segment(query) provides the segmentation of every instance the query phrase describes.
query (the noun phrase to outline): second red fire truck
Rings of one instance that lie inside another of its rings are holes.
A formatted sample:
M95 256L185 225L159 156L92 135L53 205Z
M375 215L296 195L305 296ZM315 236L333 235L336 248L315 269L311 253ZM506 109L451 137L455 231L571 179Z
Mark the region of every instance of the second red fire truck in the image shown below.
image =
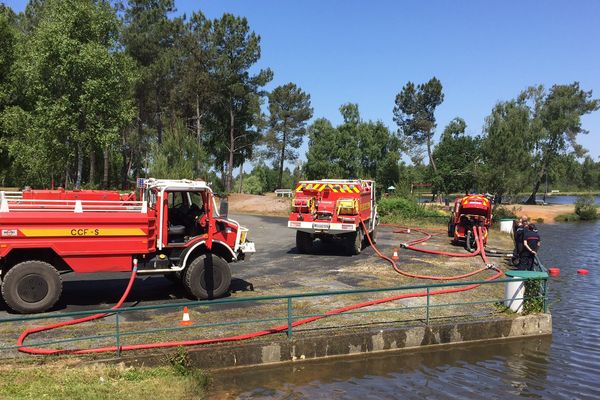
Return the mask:
M288 227L296 230L296 247L300 253L309 253L313 251L314 240L319 239L326 242L335 239L342 239L349 254L359 254L365 243L365 228L369 233L374 242L378 219L375 194L375 180L356 180L324 179L311 181L302 181L297 185L292 203L292 210L289 216Z

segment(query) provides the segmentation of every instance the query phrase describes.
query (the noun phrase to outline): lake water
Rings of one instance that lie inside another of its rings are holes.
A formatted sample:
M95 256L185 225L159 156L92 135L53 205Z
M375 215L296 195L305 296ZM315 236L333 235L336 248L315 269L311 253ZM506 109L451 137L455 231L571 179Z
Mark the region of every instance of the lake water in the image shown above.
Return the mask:
M553 317L553 335L539 338L517 339L410 353L401 352L355 358L311 362L266 368L254 368L215 376L212 398L271 399L436 399L444 398L455 399L475 398L498 399L525 398L548 399L600 399L600 264L598 254L600 250L600 222L539 225L542 238L541 258L546 266L558 266L561 270L561 276L550 280L550 306ZM591 273L585 277L576 273L577 268L587 268Z

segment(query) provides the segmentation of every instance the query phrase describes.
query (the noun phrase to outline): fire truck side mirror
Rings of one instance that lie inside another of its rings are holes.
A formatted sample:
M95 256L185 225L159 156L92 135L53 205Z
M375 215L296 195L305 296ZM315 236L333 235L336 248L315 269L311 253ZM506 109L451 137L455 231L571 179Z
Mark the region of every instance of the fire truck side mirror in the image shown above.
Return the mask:
M225 217L228 215L228 200L226 197L222 197L220 202L219 211L219 215Z

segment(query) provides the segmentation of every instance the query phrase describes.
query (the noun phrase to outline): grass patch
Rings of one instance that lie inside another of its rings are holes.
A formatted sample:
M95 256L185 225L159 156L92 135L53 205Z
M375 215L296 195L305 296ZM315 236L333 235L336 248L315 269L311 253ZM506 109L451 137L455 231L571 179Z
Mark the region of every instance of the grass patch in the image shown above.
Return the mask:
M560 214L556 216L555 216L554 220L558 222L572 222L579 221L580 219L579 215L578 215L574 213L570 214Z
M433 206L419 203L414 198L410 198L397 196L385 197L380 200L378 204L378 211L382 222L387 223L391 223L422 227L427 226L438 227L446 225L449 217L449 213Z
M21 399L54 398L77 399L171 399L205 398L208 385L208 377L202 370L191 370L184 373L173 366L153 367L127 367L123 364L115 365L98 364L84 367L57 365L58 363L50 363L42 366L33 366L22 368L15 368L8 365L0 368L0 398Z

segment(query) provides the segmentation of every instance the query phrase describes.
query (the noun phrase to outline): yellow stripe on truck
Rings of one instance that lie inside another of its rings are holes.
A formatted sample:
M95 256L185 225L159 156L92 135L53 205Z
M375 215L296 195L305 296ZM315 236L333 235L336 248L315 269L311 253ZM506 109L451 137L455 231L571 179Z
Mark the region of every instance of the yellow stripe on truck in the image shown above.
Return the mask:
M146 234L141 228L77 228L35 229L22 229L18 230L26 237L90 237L113 236L146 236Z

